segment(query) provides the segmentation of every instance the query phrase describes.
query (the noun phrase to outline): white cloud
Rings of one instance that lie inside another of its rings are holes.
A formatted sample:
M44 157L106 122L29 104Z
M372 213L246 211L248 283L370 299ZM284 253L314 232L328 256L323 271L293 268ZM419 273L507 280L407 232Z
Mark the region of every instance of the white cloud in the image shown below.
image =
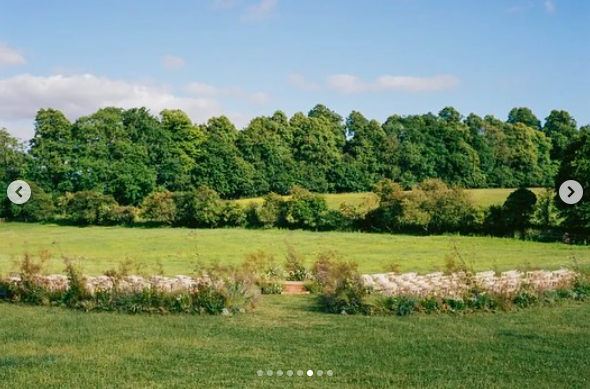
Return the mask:
M270 100L266 93L260 91L256 92L250 92L238 87L222 88L203 83L195 82L187 84L187 91L196 96L212 98L213 97L222 97L235 98L249 101L250 102L258 104L265 104Z
M275 11L278 5L278 0L261 0L261 1L251 6L243 16L242 19L246 21L257 21L265 19L271 16Z
M317 91L321 89L321 86L315 83L308 81L303 75L299 74L290 74L287 78L288 81L292 84L300 89L307 91Z
M5 43L0 41L0 69L4 67L9 66L21 65L27 63L24 57L20 51L12 48Z
M157 115L162 109L180 109L184 111L196 122L203 122L213 116L220 115L226 113L219 102L212 98L206 98L184 97L175 95L165 88L160 86L137 82L114 80L89 74L68 76L58 75L46 76L35 76L28 74L24 74L0 80L0 116L3 120L3 124L16 135L22 137L31 137L31 132L24 133L20 128L23 122L31 123L37 111L42 108L50 107L61 110L69 118L73 120L81 116L90 114L103 107L114 106L123 108L144 107L148 108ZM18 126L16 130L12 128L11 122Z
M544 2L544 7L547 13L553 13L555 10L555 6L553 2L554 1L548 0Z
M163 57L163 64L166 69L171 70L179 70L185 67L185 61L182 57L167 55Z
M364 81L354 75L348 74L337 74L329 77L327 81L330 87L341 92L348 93L355 93L385 91L398 91L413 92L417 93L422 92L431 92L451 89L459 85L460 81L456 76L450 75L438 75L431 77L395 76L387 75L383 75L376 80L371 82Z

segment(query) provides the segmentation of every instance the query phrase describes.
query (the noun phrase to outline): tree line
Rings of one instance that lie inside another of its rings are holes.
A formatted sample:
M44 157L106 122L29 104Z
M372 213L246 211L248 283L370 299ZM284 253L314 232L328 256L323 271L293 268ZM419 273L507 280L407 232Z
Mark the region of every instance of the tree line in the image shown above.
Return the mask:
M482 118L474 114L464 117L452 107L446 107L438 113L406 116L393 115L383 123L365 118L361 113L354 111L346 119L322 105L317 105L306 115L298 112L290 118L278 110L271 117L255 117L241 132L225 116L212 118L205 124L194 124L183 111L165 109L158 118L144 108L133 109L105 108L72 123L59 110L43 109L36 114L34 136L28 145L21 145L5 131L0 136L4 156L0 170L0 182L19 176L34 182L47 193L56 194L92 190L111 195L122 205L138 205L153 191L186 191L205 185L219 193L224 199L262 195L271 192L286 194L295 184L319 193L368 191L383 178L398 182L407 189L427 178L438 178L448 183L474 188L497 187L550 186L566 148L579 132L575 120L566 111L552 111L543 124L528 108L514 108L505 122L488 115Z
M353 111L345 118L322 105L316 105L308 114L298 113L289 118L282 112L254 118L245 129L239 130L224 116L212 118L205 124L195 124L181 110L164 110L156 117L145 108L125 109L110 107L70 122L61 111L43 108L36 114L34 138L27 144L20 143L5 130L0 130L0 187L3 191L12 180L22 178L34 185L39 198L45 196L55 204L81 192L90 192L113 199L118 207L138 207L153 193L187 193L206 187L225 199L263 195L269 193L288 194L296 185L314 192L355 192L372 190L383 179L397 182L402 189L408 189L427 179L436 178L448 184L471 188L555 186L555 177L577 178L583 185L589 181L572 148L586 150L590 126L580 128L569 112L553 110L542 124L530 109L524 107L511 109L505 122L490 115L481 118L473 113L465 117L452 107L446 107L437 114L391 116L383 123L365 118L360 112ZM9 206L0 207L0 217L15 216ZM590 222L578 215L569 217L579 225Z

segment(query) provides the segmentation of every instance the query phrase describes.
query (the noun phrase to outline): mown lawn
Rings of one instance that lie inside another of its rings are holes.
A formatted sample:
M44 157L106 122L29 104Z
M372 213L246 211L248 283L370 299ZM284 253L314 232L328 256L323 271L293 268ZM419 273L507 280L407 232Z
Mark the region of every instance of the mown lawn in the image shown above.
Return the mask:
M231 317L159 316L133 316L103 313L81 313L58 308L29 307L0 304L0 388L340 388L588 388L590 384L590 304L566 303L551 307L540 307L507 313L454 316L371 317L331 315L314 312L311 296L266 296L255 313ZM333 370L334 376L258 376L256 371Z
M48 250L52 255L48 271L60 272L64 269L62 256L79 259L84 271L89 274L100 274L107 270L116 268L126 259L142 264L141 272L152 273L157 271L159 261L167 275L185 274L190 275L197 262L208 263L216 262L231 264L241 263L247 254L260 250L274 253L278 261L283 261L287 243L292 245L307 258L310 265L319 251L337 251L345 260L356 261L363 272L379 272L396 263L401 271L417 271L422 272L444 270L445 258L453 253L456 247L460 253L475 270L530 268L553 269L571 265L574 257L580 265L590 266L590 246L571 246L558 243L542 243L500 238L453 236L421 236L359 233L294 231L273 229L269 230L228 229L198 230L175 228L76 227L19 223L0 223L0 272L5 274L13 269L12 260L26 252L36 255L43 250Z

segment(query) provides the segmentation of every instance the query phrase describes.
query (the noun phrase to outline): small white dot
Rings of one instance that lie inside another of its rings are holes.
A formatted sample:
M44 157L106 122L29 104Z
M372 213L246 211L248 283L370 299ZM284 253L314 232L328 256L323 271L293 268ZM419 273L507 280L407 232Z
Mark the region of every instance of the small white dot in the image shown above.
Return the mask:
M318 370L317 373L318 376L322 376L323 375L323 371L322 370Z
M261 370L258 370L257 373L258 376L261 376L265 373Z
M283 371L282 370L278 370L280 371L277 371L277 376L282 376L283 375Z
M334 373L330 370L328 370L327 373L328 376L332 376L333 374Z
M308 376L312 376L313 375L313 371L312 370L308 370L307 373Z
M288 370L287 373L288 376L292 376L293 375L293 371L292 370Z
M298 369L297 374L298 376L302 376L303 375L303 371L299 370Z
M273 375L273 371L272 370L268 370L267 373L268 376L272 376Z

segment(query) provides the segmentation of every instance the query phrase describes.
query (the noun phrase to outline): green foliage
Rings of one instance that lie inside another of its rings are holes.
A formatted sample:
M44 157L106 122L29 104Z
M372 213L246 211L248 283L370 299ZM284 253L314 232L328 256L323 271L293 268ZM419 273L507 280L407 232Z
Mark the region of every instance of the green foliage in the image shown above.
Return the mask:
M174 200L174 196L172 192L153 192L143 200L141 211L141 217L148 221L170 225L172 224L176 218L176 206Z
M556 204L556 193L550 189L545 189L537 195L537 199L531 221L534 225L546 228L557 227L561 224L561 216Z
M556 203L565 217L564 225L568 230L577 229L590 229L590 190L585 189L590 187L590 126L587 126L582 129L577 137L573 140L564 153L563 159L558 173L555 179L555 189L557 192L563 182L569 180L577 180L585 190L581 201L574 205L568 205L560 201Z
M221 211L221 218L219 224L221 226L237 227L241 227L245 225L247 220L246 212L243 207L239 204L233 201L224 201Z
M176 192L173 197L176 208L176 216L175 225L194 227L205 227L209 228L218 226L222 217L223 207L223 202L215 191L204 186L198 188L189 192Z
M226 279L221 283L199 281L195 287L186 291L168 292L160 291L155 288L147 288L141 291L126 290L119 287L121 273L114 277L115 286L108 290L89 291L86 287L84 277L79 268L70 261L66 259L66 268L68 283L66 290L50 291L39 281L47 256L38 262L26 253L18 264L20 280L10 282L0 278L0 301L19 302L35 305L61 306L84 311L108 311L135 314L141 313L160 314L174 313L195 314L228 314L241 313L253 308L257 300L257 291L247 279Z
M590 296L590 283L586 275L580 274L573 286L569 289L535 291L525 284L511 296L507 296L499 292L483 291L475 286L461 296L452 298L443 298L434 296L422 297L403 295L389 295L381 293L369 294L360 281L356 282L354 273L343 272L338 274L331 283L337 287L324 287L319 298L319 306L322 311L330 313L345 313L377 315L389 315L406 316L416 313L436 314L441 313L468 313L482 311L488 312L505 311L517 308L526 308L538 305L553 304L562 300L587 300Z
M270 193L264 197L263 203L255 212L256 218L259 225L266 228L282 226L284 222L285 202L281 196L274 193Z
M525 188L520 188L509 195L503 206L503 218L506 225L511 226L514 230L523 231L531 225L531 221L537 201L536 195L531 191Z
M117 204L113 197L109 195L104 195L99 192L93 191L83 191L72 194L66 195L65 204L65 216L67 220L73 224L82 225L104 225L115 208Z
M368 213L366 222L368 228L389 231L441 232L460 231L472 231L476 226L478 218L478 213L471 201L460 188L448 186L440 180L429 179L422 182L411 191L402 191L400 186L390 181L381 181L375 188L376 194L382 199L379 207Z
M5 193L6 187L13 181L23 176L25 164L27 160L27 156L25 152L25 145L16 138L11 136L6 129L0 127L0 185L3 193Z
M519 108L513 108L509 113L507 123L513 124L520 123L532 128L537 129L537 130L541 128L541 123L537 117L533 113L529 108L525 107L521 107Z
M254 283L259 286L263 294L280 294L282 291L282 284L285 278L285 272L282 266L278 264L273 255L261 250L248 254L240 269L241 277L248 278Z
M550 139L552 144L551 157L556 160L562 160L569 145L578 137L577 124L574 118L566 111L553 110L547 118L543 130L546 136Z
M288 227L295 228L317 230L325 228L328 223L328 216L330 212L325 198L300 187L295 187L291 193L291 198L287 201L285 215L285 220Z
M304 264L304 258L296 249L293 245L287 243L287 249L285 265L284 267L287 274L287 281L305 281L309 278L309 273Z
M340 261L337 253L331 252L324 252L319 254L317 259L312 268L312 276L317 288L321 293L318 297L318 302L321 309L327 312L347 314L366 313L366 308L365 300L368 292L364 286L356 263Z
M289 118L279 110L269 117L256 117L240 132L226 116L211 118L206 124L197 125L181 110L163 110L158 118L144 108L125 109L108 107L70 123L61 111L43 108L36 114L35 133L28 149L5 131L0 132L0 189L17 177L37 183L43 191L55 198L74 192L94 191L111 196L122 206L139 206L155 191L190 192L204 185L216 191L224 199L273 193L286 194L297 184L317 193L366 191L383 179L394 180L407 190L428 178L438 178L449 184L467 187L496 187L549 186L571 140L578 138L577 124L567 111L552 111L543 127L529 108L513 108L505 122L491 116L481 117L470 113L466 118L453 107L445 107L437 114L390 116L383 124L365 117L360 112L352 111L346 118L318 103L308 114L298 113ZM158 217L148 212L146 219L161 223L170 223L170 213ZM332 214L330 224L347 223ZM8 214L4 205L1 212Z
M10 203L9 213L12 220L31 222L48 221L53 218L55 210L54 202L51 196L43 191L36 183L29 181L28 183L31 189L31 197L26 203L18 205L16 204Z

